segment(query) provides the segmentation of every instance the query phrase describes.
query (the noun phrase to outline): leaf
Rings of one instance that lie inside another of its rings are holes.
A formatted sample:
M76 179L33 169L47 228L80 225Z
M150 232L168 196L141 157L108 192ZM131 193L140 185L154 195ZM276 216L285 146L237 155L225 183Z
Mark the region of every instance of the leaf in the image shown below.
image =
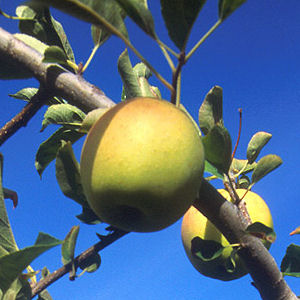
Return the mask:
M300 246L294 245L296 244L293 244L289 245L286 251L286 253L281 263L281 264L280 268L283 273L283 275L298 277L300 277Z
M129 37L124 23L122 15L123 11L119 5L115 1L109 0L34 0L35 2L39 2L48 5L52 6L78 18L89 23L99 26L111 34L115 33L111 30L111 26L112 26L125 37Z
M17 16L22 18L26 18L26 20L19 20L19 28L21 32L32 36L43 42L48 45L53 46L57 46L63 49L68 59L69 60L75 63L75 60L73 51L61 24L52 17L50 13L49 8L43 4L36 2L26 2L26 3L17 7L16 12Z
M41 176L45 169L49 164L51 162L56 158L57 152L61 145L61 140L69 141L73 144L76 141L83 136L83 134L71 129L66 128L62 127L55 132L45 141L40 145L35 158L35 166L40 176Z
M27 102L30 102L32 98L38 91L38 89L36 88L26 88L22 89L14 94L9 94L9 96L14 98L17 99L23 100ZM63 102L56 97L54 97L46 104L50 105L55 104L60 104Z
M219 0L219 19L224 20L230 15L240 6L247 1L245 0Z
M257 163L255 162L249 164L248 160L245 160L233 158L232 162L231 167L230 167L233 173L236 174L241 172L241 174L246 174L252 171L256 167Z
M292 231L289 235L291 235L291 236L296 234L300 234L300 226L298 227Z
M250 183L250 178L248 176L244 175L242 175L238 180L238 188L243 189L247 189L250 187L251 181Z
M68 59L63 49L57 46L50 46L45 50L44 55L43 62L46 63L55 63L63 65L68 65L67 59L68 61Z
M4 200L4 196L2 183L3 165L3 157L1 153L0 154L0 257L5 254L15 251L18 249L12 230L10 224L7 214L5 205Z
M251 180L252 184L256 183L269 173L274 170L282 164L282 160L279 156L271 154L265 156L258 161L256 166L253 171Z
M154 26L154 21L151 13L148 9L146 5L140 0L116 0L117 3L123 8L126 13L144 32L149 35L155 39L156 37Z
M55 167L56 167L56 175L57 181L63 194L83 206L88 206L88 204L82 187L80 175L79 164L77 161L73 152L71 142L62 142L60 147L57 152Z
M224 175L218 171L218 169L211 164L211 163L206 160L205 161L205 168L204 172L207 173L209 173L217 177L217 178L224 179Z
M250 234L259 238L267 241L271 243L274 243L276 239L276 235L272 228L268 227L263 224L259 222L254 222L254 223L249 225L246 230L246 232L250 233Z
M222 88L218 86L214 86L208 93L205 98L199 110L199 120L200 128L204 134L204 135L208 134L211 129L217 124L223 124L222 114L223 114L222 110L223 104L223 95Z
M198 16L198 15L206 1L204 0L160 0L162 14L170 37L176 46L181 50L185 49L191 30Z
M97 120L109 110L111 108L97 108L99 109L95 109L89 112L84 119L78 132L87 133Z
M139 85L138 78L133 69L129 58L127 49L125 49L121 54L118 60L118 70L120 74L123 84L124 91L126 96L126 99L128 99L136 97L141 97L142 93Z
M191 251L193 255L193 256L203 261L211 261L221 256L224 249L224 247L219 243L215 241L202 239L199 237L194 237L191 242Z
M78 266L85 272L92 273L96 271L100 267L101 263L101 258L99 254L98 253L94 253L94 254L90 256L86 259L82 261L82 263Z
M268 142L271 138L273 136L269 133L265 132L257 132L257 133L253 135L248 145L247 150L247 158L250 164L254 162L260 153L262 149Z
M44 43L33 37L29 35L17 33L13 35L15 36L14 37L21 41L27 45L34 49L41 54L44 54L44 52L47 48L48 46Z
M44 118L42 123L42 127L41 131L43 131L47 126L51 124L62 125L69 125L73 126L80 127L82 123L86 116L86 114L81 110L75 106L68 104L55 104L57 105L52 105L49 107L44 115Z
M40 294L39 292L38 299L36 300L53 300L53 299L47 290L43 290Z
M1 300L11 300L15 299L20 300L30 300L32 297L31 288L27 280L26 280L19 278L15 280L14 280L12 284L10 286ZM1 297L1 292L0 295Z
M83 206L82 208L82 212L81 214L76 216L80 221L86 224L91 225L95 225L101 223L101 221L97 215L93 212L93 210L88 207Z
M62 261L64 265L70 262L74 259L76 242L77 242L77 238L79 233L79 226L73 226L67 235L62 244L62 249L61 247L62 255Z
M219 125L215 125L207 135L202 138L203 143L205 151L206 160L215 167L217 168L220 173L228 173L231 162L232 145L231 140L229 133L225 127Z
M0 257L0 288L4 294L12 283L31 262L40 255L53 247L58 245L63 242L51 236L44 233L40 233L34 245L23 249L18 251L12 252L4 256Z

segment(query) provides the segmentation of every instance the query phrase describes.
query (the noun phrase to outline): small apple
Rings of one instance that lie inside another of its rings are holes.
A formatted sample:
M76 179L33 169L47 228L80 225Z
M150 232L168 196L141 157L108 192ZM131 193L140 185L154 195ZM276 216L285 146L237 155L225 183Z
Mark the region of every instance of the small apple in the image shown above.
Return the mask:
M226 281L237 279L247 274L248 272L242 261L236 253L233 253L233 249L227 240L217 228L201 213L194 207L192 206L186 213L183 218L181 230L182 241L186 253L193 266L202 274L209 277ZM270 211L267 205L261 197L255 193L250 191L246 193L246 189L237 189L236 192L240 198L244 196L243 200L245 201L247 210L251 219L252 223L259 222L273 229L273 223ZM201 245L201 252L208 255L206 260L201 258L192 253L192 244L196 242L199 238L205 241ZM221 246L225 247L219 256L214 258L209 256ZM219 191L223 197L230 201L232 201L229 194L226 190L222 189L217 191ZM271 243L263 239L262 241L268 250L271 245ZM234 264L232 266L232 259L234 260ZM234 267L231 270L228 266Z
M90 206L102 221L126 231L147 232L160 230L172 224L182 217L195 200L203 178L204 160L204 151L199 132L188 115L183 111L167 101L150 98L136 98L119 103L109 110L96 122L89 132L83 147L81 157L81 172L82 184Z

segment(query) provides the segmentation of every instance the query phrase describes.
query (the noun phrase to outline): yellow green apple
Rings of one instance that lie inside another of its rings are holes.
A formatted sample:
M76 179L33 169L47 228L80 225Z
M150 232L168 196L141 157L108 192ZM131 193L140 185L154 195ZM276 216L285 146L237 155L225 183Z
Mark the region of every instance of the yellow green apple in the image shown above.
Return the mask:
M207 218L194 207L192 206L185 214L182 221L181 234L183 245L188 258L194 267L202 274L208 277L227 281L239 278L247 274L248 273L247 269L240 258L233 250L226 238L222 234ZM243 201L245 201L247 210L251 219L252 223L259 222L273 229L273 220L269 208L262 198L256 193L242 189L236 189L237 194L241 199L244 195ZM202 253L207 253L212 254L211 250L216 248L209 248L217 246L216 241L220 246L225 247L219 256L206 259L201 258L195 255L194 250L192 252L192 245L199 238L205 241L200 245ZM232 201L229 194L225 189L219 190L220 194L229 201ZM269 249L271 244L270 242L263 240L264 245ZM233 267L235 263L235 268L228 268L229 266Z
M167 101L150 98L135 98L120 103L109 110L94 124L87 136L82 150L80 168L82 184L90 206L102 221L126 231L147 232L160 230L172 224L182 217L195 200L203 178L204 160L204 151L199 132L190 118L184 111Z

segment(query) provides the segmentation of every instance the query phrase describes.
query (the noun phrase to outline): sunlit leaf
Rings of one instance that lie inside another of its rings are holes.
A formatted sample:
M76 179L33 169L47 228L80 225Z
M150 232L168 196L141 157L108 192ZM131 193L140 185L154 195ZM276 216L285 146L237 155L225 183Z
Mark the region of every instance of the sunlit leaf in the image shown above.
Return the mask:
M218 86L214 86L208 93L205 98L199 110L199 121L200 127L204 135L208 134L211 129L217 124L218 124L222 125L223 123L222 114L223 116L223 95L222 88Z
M96 25L101 27L108 32L114 34L111 29L111 25L112 26L125 37L128 37L127 30L124 23L122 15L122 8L115 1L109 0L33 0L44 4L53 6L71 15L89 23Z
M40 255L53 247L58 245L63 242L51 236L44 233L40 233L34 245L8 254L0 257L0 289L5 293L12 283L31 262Z
M273 136L269 133L265 132L257 132L257 133L253 135L248 145L247 150L247 158L250 164L254 162L260 153L262 149L268 142L271 138Z
M130 18L146 33L152 37L155 38L156 34L155 35L154 23L152 15L143 1L139 0L116 0Z
M24 279L20 278L16 278L18 279L14 280L8 289L3 297L1 297L1 299L2 300L15 300L13 299L20 300L30 300L32 297L31 288L28 281ZM0 297L1 295L1 293L0 292Z
M228 173L231 162L232 145L231 140L229 133L225 127L219 125L215 125L210 131L207 135L202 138L203 143L205 151L205 156L207 161L217 168L220 173Z
M63 49L57 46L50 46L45 50L44 55L43 62L46 63L55 63L63 65L68 65L67 61L68 59Z
M251 180L253 184L254 183L258 182L260 180L269 173L274 170L282 164L282 160L279 156L271 154L265 156L258 161L256 166L253 171Z
M280 267L282 273L283 271L283 275L298 277L300 277L300 246L293 244L292 244L287 248L286 253L282 261Z
M170 37L177 47L182 51L185 47L192 28L196 19L197 19L198 15L206 1L204 0L160 0L161 8L163 17Z
M4 255L7 252L12 252L17 250L18 249L10 224L7 214L5 205L4 200L4 196L2 183L3 167L3 157L1 153L0 156L0 221L1 219L0 226L0 256Z
M252 171L253 171L257 164L258 163L254 162L250 164L249 165L249 161L247 160L233 158L232 162L231 167L230 167L233 173L236 174L241 172L241 174L246 174Z
M68 104L59 104L55 105L52 105L49 107L44 115L44 119L43 119L41 131L43 131L49 124L64 125L70 125L80 127L86 115L85 113L75 106Z
M79 164L76 159L72 149L72 146L70 142L61 142L61 146L58 150L57 153L55 166L56 168L56 178L61 190L65 196L75 201L81 205L85 205L88 206L81 182L80 172L79 168Z
M217 178L224 179L224 174L219 172L217 168L212 165L211 163L206 160L205 161L205 168L204 172L207 173L209 173L217 177Z
M61 253L62 251L62 260L63 264L66 264L70 262L74 259L75 252L75 248L79 232L79 226L73 226L67 235L62 244Z
M51 162L56 158L57 152L61 145L62 140L66 141L70 141L72 143L76 142L81 136L85 135L74 130L62 127L55 132L45 141L40 145L35 158L35 166L40 176L41 176L45 169L49 164Z
M80 127L79 131L83 133L87 133L97 120L109 110L111 108L97 108L99 109L95 109L89 112L84 119Z
M222 20L226 19L229 15L230 15L240 6L247 1L245 0L219 0L219 18Z

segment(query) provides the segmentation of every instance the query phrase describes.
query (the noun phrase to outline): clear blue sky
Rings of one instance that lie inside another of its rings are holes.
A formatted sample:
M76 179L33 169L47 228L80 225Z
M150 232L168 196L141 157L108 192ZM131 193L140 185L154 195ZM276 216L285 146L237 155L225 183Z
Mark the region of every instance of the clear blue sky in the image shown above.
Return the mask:
M196 119L199 107L206 93L215 85L222 85L224 94L224 120L235 142L238 130L238 108L243 108L243 125L241 141L237 153L239 158L245 158L246 146L252 135L258 131L268 131L274 135L262 154L274 153L281 156L284 162L282 166L255 186L253 191L259 193L268 204L273 214L277 239L270 251L279 264L286 248L292 242L299 243L299 237L289 237L289 232L299 225L299 206L300 186L298 182L299 155L300 71L300 23L299 18L300 0L259 1L253 0L248 2L236 12L213 34L185 67L183 76L182 101ZM96 273L87 274L71 283L66 276L48 289L54 299L146 300L151 299L175 300L188 299L259 299L259 295L251 284L250 276L227 283L206 278L195 271L186 258L181 243L179 222L160 232L144 234L132 233L102 251L102 266ZM80 207L62 195L56 182L53 163L45 172L41 181L34 167L35 153L40 143L50 135L56 128L47 128L45 132L39 133L44 110L23 129L1 147L5 159L4 185L18 192L20 204L15 211L7 200L9 216L20 248L32 245L39 231L46 232L62 240L71 227L80 223L74 216L80 213ZM118 102L121 94L121 82L117 71L116 60L125 47L119 40L113 38L101 48L93 63L84 76L99 87L111 98ZM53 10L53 14L64 25L78 62L87 60L93 45L88 24L79 21ZM28 86L39 86L35 80L19 81L1 81L1 127L23 107L23 102L9 98L8 94ZM158 48L133 25L128 21L132 41L166 78L170 78L169 70ZM190 48L217 19L217 1L207 1L191 36ZM77 254L97 241L96 232L103 233L104 225L90 226L81 224ZM35 261L33 265L37 270L46 264L52 272L61 266L59 246ZM156 22L156 29L160 37L173 47L167 36L160 13L159 1L148 1ZM12 14L15 6L22 2L13 0L1 0L1 9ZM16 22L0 18L0 26L12 32L17 32ZM299 280L287 279L295 292L300 295ZM74 146L79 160L82 141ZM164 98L169 98L169 92L160 85ZM131 54L132 61L137 62L136 58ZM153 84L160 84L154 78Z

